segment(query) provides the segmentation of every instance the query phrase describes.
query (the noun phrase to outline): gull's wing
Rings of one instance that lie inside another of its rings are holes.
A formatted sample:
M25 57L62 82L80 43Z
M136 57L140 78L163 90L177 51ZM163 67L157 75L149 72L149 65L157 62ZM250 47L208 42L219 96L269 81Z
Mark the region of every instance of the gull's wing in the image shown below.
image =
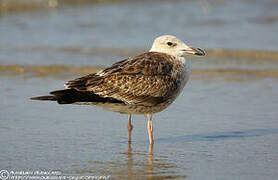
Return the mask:
M103 70L95 74L91 74L68 82L65 84L66 88L72 88L81 91L90 91L104 98L112 98L130 104L139 104L149 106L155 105L168 100L177 89L177 85L179 81L178 75L175 69L177 65L174 63L175 57L163 53L153 52L148 52L132 58L129 58L116 63L110 67Z

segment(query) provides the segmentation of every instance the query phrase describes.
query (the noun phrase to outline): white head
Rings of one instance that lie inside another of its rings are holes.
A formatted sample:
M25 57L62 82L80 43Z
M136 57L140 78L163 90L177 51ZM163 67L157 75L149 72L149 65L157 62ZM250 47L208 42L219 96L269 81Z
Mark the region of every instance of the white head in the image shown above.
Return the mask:
M155 39L153 43L152 47L150 50L150 52L160 52L165 53L178 57L182 57L188 54L203 56L205 55L205 53L202 49L190 47L178 39L174 36L170 35L164 35Z

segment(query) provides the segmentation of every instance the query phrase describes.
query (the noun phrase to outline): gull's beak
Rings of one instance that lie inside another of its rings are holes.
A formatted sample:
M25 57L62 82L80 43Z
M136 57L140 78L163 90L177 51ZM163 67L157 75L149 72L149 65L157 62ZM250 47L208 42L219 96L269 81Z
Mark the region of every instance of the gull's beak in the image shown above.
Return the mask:
M187 49L182 49L183 53L186 54L190 54L194 55L203 56L205 55L205 51L199 48L189 47L185 48Z

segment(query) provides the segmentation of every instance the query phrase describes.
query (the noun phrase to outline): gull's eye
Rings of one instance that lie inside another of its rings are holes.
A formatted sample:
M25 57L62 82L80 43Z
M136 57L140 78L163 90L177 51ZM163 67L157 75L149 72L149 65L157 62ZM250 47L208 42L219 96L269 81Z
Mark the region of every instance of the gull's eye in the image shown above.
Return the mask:
M173 46L174 44L171 42L167 42L168 47L169 46Z

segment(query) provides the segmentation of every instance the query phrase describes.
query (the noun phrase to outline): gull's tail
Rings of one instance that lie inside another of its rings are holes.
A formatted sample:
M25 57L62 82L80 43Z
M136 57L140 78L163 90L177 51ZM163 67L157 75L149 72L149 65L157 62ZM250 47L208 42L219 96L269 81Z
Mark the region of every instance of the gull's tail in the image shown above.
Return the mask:
M53 96L41 96L37 97L32 97L29 99L34 100L50 101L56 101L59 99L57 97Z
M93 93L94 92L83 91L79 91L75 89L65 89L63 90L59 90L50 92L51 96L44 96L32 97L29 99L33 100L52 101L57 101L57 103L62 104L70 104L78 102L95 102L95 103L99 102L106 103L106 102L113 103L124 103L121 101L117 100L113 98L105 97L107 98L100 97L100 96Z

